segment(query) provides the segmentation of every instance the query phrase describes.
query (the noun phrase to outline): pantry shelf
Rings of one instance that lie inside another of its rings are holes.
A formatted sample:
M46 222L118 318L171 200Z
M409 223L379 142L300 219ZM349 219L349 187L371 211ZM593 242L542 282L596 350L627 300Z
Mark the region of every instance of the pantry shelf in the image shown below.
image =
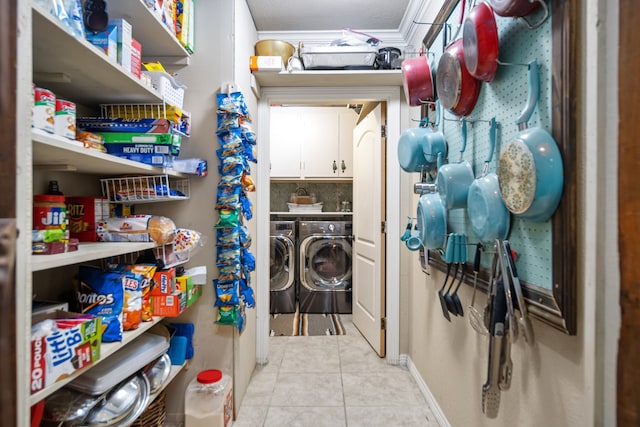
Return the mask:
M90 369L94 367L101 362L106 359L120 349L130 343L136 338L156 325L164 317L154 317L152 322L142 322L137 329L130 331L123 332L123 337L121 342L109 343L102 343L100 349L100 359L88 366L75 372L66 378L55 383L33 394L29 398L29 404L32 405L47 397ZM172 373L173 375L173 366Z
M100 174L110 176L129 174L141 174L156 173L163 170L160 168L121 158L93 149L87 149L79 142L45 132L38 129L32 129L33 151L33 161L34 167L73 171L83 173ZM168 170L163 172L172 177L183 177L182 173Z
M306 70L288 72L258 71L252 72L261 87L296 87L300 86L309 87L340 87L347 86L352 87L359 86L402 86L403 83L401 70Z
M189 54L179 42L174 35L149 8L145 5L143 0L129 0L127 1L116 1L109 2L109 14L115 17L121 17L131 23L135 23L135 38L140 42L143 47L143 57L180 57L185 59L180 65L188 65Z
M80 243L77 251L68 252L50 255L32 255L32 272L38 271L100 259L154 248L158 245L154 242L146 242L142 243L132 242L88 242L84 243Z
M136 102L162 102L162 97L154 90L146 86L116 63L109 60L103 51L85 40L77 39L67 32L55 17L39 6L32 4L33 48L33 77L35 84L53 91L56 95L87 106L96 106L101 103Z

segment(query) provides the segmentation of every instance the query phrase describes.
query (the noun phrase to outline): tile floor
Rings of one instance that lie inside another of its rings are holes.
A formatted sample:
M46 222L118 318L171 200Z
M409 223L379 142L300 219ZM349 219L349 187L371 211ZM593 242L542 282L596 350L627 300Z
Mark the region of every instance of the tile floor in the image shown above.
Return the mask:
M406 368L387 365L384 359L378 357L350 321L349 316L343 316L347 334L340 336L292 337L270 337L270 361L267 365L256 368L240 408L234 427L270 427L274 426L317 427L360 427L395 427L439 427L416 383Z

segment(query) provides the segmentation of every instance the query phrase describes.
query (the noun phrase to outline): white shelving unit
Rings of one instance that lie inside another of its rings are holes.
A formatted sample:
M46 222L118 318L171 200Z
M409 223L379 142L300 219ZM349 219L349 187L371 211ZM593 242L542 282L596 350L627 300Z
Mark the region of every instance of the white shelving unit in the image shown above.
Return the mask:
M146 86L115 62L110 61L102 51L84 40L77 39L68 33L58 19L31 1L31 45L33 54L29 56L35 84L51 90L58 96L95 110L100 104L117 103L162 103L162 97L153 89ZM89 179L98 181L96 176L111 177L122 175L164 175L174 178L185 178L183 174L116 157L96 150L85 148L82 143L33 129L31 135L32 147L30 160L35 171L63 171L87 175ZM159 57L172 58L171 63L189 64L189 54L171 33L145 5L143 0L114 0L109 3L109 16L114 17L123 17L132 24L134 37L142 44L144 57ZM96 242L92 243L81 243L77 251L53 255L33 255L26 270L40 275L47 270L115 256L125 255L158 247L155 243L115 242ZM154 317L154 322L143 322L136 330L124 332L122 341L117 343L101 343L100 360L36 393L26 396L21 393L18 399L21 414L29 411L23 405L32 405L40 401L104 360L159 322L163 317ZM31 321L31 307L21 307L16 311L21 315L17 321L27 325L27 332ZM28 332L23 339L20 353L27 355L27 367L30 350ZM177 375L184 366L172 366L169 380L165 385ZM26 385L21 389L29 391L29 379L20 373L17 378ZM29 298L33 288L44 284L38 283L27 287L25 292ZM160 390L153 395L152 400L159 394Z

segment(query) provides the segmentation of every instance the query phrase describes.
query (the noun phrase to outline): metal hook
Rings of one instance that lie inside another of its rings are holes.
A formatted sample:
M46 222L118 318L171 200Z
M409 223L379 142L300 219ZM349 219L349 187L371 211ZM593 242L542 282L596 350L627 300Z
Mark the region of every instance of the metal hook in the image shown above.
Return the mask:
M499 65L508 66L523 66L528 67L529 65L530 64L524 63L516 63L504 62L498 59L496 59L496 61Z

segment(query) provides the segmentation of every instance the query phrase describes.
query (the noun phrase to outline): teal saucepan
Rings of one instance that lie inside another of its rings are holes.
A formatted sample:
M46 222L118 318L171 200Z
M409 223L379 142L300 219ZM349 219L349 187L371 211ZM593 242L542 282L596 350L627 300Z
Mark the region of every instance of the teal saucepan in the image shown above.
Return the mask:
M447 209L456 209L465 208L467 204L467 196L469 188L474 179L473 169L470 163L462 158L467 144L467 124L466 119L462 118L461 123L462 140L461 145L459 162L448 163L438 168L437 181L438 191Z
M417 210L417 226L424 249L436 249L443 248L446 236L446 209L438 193L428 193L422 195L418 201Z
M561 200L564 182L562 157L556 142L549 132L540 127L528 128L528 121L537 103L539 95L539 74L537 61L533 60L528 67L528 78L529 94L527 104L520 116L516 121L519 131L515 138L505 144L501 151L498 166L498 177L502 198L507 208L517 217L531 221L542 222L548 220L556 210Z
M467 198L467 212L473 231L481 242L486 243L492 242L498 239L502 240L507 237L510 227L510 213L502 200L498 178L495 173L487 173L492 160L496 142L496 121L493 117L490 122L489 139L489 151L483 167L482 173L470 185Z
M397 151L399 164L404 171L409 173L420 172L425 168L429 168L432 164L425 159L423 152L423 143L424 139L434 132L428 125L428 119L423 119L418 127L405 129L399 138Z

